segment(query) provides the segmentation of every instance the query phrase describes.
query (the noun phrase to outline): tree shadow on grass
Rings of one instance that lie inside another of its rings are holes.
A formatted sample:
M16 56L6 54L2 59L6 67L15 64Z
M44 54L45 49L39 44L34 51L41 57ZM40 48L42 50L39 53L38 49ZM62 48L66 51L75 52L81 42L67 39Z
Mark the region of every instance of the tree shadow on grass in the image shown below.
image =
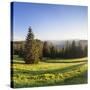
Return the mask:
M53 60L55 61L51 61L47 62L49 61L45 61L43 62L50 63L76 63L83 62L87 62L87 60L79 61L67 61L69 60L65 61L57 61Z
M36 71L38 70L35 71L22 69L15 69L15 72L13 73L18 74L25 74L36 75L45 74L49 73L49 74L62 73L72 70L75 70L79 68L85 64L87 63L83 63L81 64L75 65L67 67L60 69L46 70L42 70Z
M77 76L76 76L69 78L68 78L64 80L64 84L67 85L80 84L84 84L88 83L88 71L86 69L86 71Z
M10 62L12 63L10 64L26 64L24 63L26 62L22 61L17 60L19 61L15 60Z

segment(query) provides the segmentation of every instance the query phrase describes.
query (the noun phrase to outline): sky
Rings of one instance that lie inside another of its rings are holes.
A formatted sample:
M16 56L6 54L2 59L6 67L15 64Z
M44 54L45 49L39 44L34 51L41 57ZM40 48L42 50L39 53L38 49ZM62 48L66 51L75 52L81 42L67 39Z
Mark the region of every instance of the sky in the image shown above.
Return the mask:
M59 5L53 4L42 4L32 3L28 3L22 2L24 3L18 2L14 2L13 7L13 16L10 17L13 17L13 39L14 41L18 41L25 40L27 35L29 26L31 26L33 32L35 36L35 38L42 40L62 40L77 39L81 39L85 40L87 39L88 27L88 7L86 6L77 6L67 5L63 5L57 4Z

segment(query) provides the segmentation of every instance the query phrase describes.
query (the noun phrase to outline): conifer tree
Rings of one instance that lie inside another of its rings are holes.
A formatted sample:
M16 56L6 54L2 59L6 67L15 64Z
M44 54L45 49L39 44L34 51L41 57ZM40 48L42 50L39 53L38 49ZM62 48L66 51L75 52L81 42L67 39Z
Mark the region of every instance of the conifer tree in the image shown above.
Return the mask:
M39 59L39 52L38 54L39 51L38 46L35 40L34 39L34 35L30 26L28 32L26 39L25 46L25 63L28 64L38 63Z
M50 48L47 41L46 40L43 44L43 57L50 57Z
M55 58L56 56L56 48L52 45L51 44L50 50L50 54L51 58Z

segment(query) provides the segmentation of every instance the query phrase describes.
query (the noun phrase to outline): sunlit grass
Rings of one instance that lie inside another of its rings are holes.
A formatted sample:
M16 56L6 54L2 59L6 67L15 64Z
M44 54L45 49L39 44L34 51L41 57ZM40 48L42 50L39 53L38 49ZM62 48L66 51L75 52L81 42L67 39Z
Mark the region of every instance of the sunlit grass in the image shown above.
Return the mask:
M65 62L61 63L60 62L58 63L52 63L52 61L55 61L53 60L48 60L50 61L49 63L47 62L39 62L39 64L24 64L24 62L22 58L20 58L17 56L18 57L14 57L14 60L13 67L12 67L14 72L13 73L13 79L14 87L30 87L39 86L54 85L58 85L73 84L78 84L87 83L87 61L86 59L88 58L77 59L73 59L76 61L80 60L79 61L79 62L74 63L73 60L72 61L71 59L67 61L71 61L70 60L73 62L71 63L63 63ZM63 60L57 60L60 61L65 61ZM85 62L82 62L83 61Z

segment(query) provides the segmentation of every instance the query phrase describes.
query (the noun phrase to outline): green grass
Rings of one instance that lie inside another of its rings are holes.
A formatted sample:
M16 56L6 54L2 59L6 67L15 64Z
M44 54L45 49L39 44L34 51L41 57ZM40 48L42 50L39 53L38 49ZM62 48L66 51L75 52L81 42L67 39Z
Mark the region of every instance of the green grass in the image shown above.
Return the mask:
M45 61L49 63L49 62L52 63L50 62L55 63L72 63L83 62L87 62L87 57L83 58L73 59L50 59Z
M13 67L13 74L12 81L14 85L14 88L27 87L31 87L46 86L57 85L61 85L78 84L82 84L87 83L87 58L75 59L54 60L50 60L43 62L39 62L39 64L31 64L29 65L24 63L23 59L18 57L19 56L14 56L14 59L12 65L13 63L12 69Z

